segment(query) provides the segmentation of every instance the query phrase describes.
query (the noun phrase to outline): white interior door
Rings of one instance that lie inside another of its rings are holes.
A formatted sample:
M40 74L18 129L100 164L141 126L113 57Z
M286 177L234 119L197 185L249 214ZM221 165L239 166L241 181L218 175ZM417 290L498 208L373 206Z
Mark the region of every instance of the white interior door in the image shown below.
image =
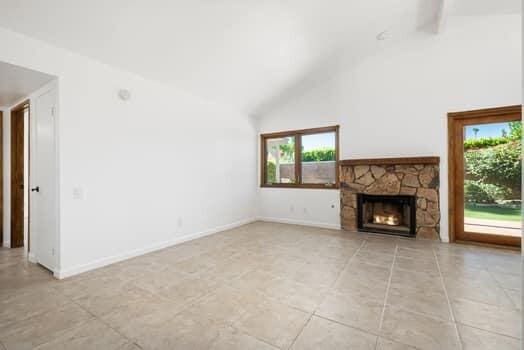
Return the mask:
M56 257L57 241L57 194L56 183L57 175L56 158L55 115L57 99L57 92L55 87L35 98L34 131L31 141L32 145L31 192L31 210L30 214L31 220L31 238L35 244L34 249L36 261L40 264L53 271L57 265Z

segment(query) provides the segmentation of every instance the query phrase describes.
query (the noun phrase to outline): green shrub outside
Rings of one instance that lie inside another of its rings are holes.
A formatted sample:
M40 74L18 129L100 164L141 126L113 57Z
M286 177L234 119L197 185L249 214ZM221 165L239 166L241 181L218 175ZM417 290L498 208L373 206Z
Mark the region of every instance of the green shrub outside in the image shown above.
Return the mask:
M267 172L266 177L268 183L275 183L276 181L276 164L273 162L269 161L267 164L266 169Z
M501 137L492 137L488 138L471 139L464 141L464 148L467 152L467 150L481 149L495 146L508 143L512 139Z
M509 122L509 135L506 131L501 137L492 137L464 140L464 147L465 151L470 150L487 148L509 143L513 141L521 141L522 137L522 123L518 121Z
M465 159L466 180L476 181L481 183L494 185L505 190L506 196L504 199L520 199L521 193L521 169L522 165L521 154L521 142L520 141L513 141L493 147L476 150L467 151L464 155Z
M302 161L305 162L331 161L335 161L335 149L329 148L325 148L321 149L316 149L308 151L302 152Z
M509 132L503 131L500 137L483 138L466 140L464 143L465 170L466 176L465 191L466 201L482 203L492 203L496 200L503 199L521 199L521 177L522 159L521 155L522 123L519 121L509 122Z
M507 190L499 186L478 181L470 180L465 180L465 201L469 203L476 203L491 204L496 203L496 200L504 199L507 195Z
M514 121L509 123L510 132L509 137L513 140L522 140L522 122L520 121Z

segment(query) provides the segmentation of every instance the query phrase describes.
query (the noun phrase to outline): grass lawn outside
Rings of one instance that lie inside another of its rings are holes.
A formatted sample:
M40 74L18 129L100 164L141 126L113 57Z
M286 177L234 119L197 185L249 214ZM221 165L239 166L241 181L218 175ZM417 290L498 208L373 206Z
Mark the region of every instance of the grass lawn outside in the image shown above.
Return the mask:
M486 219L506 221L521 221L521 208L512 208L497 206L496 205L490 206L479 206L469 203L465 205L464 216L468 218Z

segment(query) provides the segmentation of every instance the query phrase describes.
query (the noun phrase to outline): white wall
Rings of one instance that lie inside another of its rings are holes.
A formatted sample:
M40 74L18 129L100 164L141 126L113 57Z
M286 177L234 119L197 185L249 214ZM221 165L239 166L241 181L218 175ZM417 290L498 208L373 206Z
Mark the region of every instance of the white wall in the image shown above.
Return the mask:
M441 156L441 236L444 241L448 240L447 193L447 112L517 104L521 104L521 37L520 16L514 15L454 17L449 19L443 32L437 35L421 34L397 44L362 60L357 65L351 64L320 85L313 87L294 99L258 119L259 132L269 132L340 124L340 137L341 159L371 157L418 156ZM259 189L260 215L284 220L315 222L324 225L339 226L338 191L271 189ZM336 200L337 210L329 209ZM295 206L295 212L290 211L291 206Z
M4 29L0 29L0 44L11 49L0 51L0 60L57 76L59 87L59 120L60 248L59 271L54 272L61 277L73 274L201 234L252 220L256 215L254 206L256 190L256 132L249 118L229 108L210 103L167 86L159 84ZM116 97L119 88L129 89L133 97L126 103ZM72 197L75 188L81 195L79 199Z

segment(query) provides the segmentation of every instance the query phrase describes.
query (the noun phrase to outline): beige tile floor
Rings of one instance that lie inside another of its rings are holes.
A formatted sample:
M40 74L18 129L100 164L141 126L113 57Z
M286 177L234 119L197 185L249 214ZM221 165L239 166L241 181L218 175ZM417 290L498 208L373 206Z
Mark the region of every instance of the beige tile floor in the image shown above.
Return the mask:
M484 248L288 225L257 222L93 271L61 281L55 280L43 269L27 262L22 250L0 250L0 349L229 349L378 349L382 350L403 349L519 349L521 333L520 281L520 253Z

